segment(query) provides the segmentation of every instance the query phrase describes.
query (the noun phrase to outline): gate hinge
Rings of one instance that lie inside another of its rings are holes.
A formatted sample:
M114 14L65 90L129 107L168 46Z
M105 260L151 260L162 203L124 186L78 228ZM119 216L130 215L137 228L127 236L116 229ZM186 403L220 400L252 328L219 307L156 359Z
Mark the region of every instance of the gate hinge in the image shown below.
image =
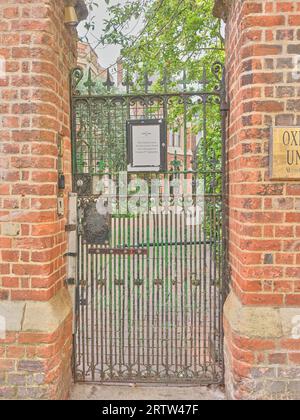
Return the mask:
M77 227L77 225L75 224L69 224L65 226L65 231L68 232L72 232L76 231Z
M65 257L72 257L76 258L78 254L74 252L67 252L69 253L65 253L64 256Z
M228 112L230 109L230 107L227 101L222 101L221 106L221 112Z
M75 278L69 278L67 279L66 280L66 284L69 286L74 286L76 283Z

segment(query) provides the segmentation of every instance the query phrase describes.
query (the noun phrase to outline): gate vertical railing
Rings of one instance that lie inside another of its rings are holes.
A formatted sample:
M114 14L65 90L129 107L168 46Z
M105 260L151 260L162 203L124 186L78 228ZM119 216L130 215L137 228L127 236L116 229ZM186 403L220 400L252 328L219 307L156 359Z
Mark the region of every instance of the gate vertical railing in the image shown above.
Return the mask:
M223 337L222 314L227 282L226 147L226 118L227 112L225 82L222 64L215 63L208 77L206 70L197 87L194 80L189 86L188 75L184 71L182 89L168 88L166 73L159 90L156 83L151 84L145 74L144 90L134 88L127 76L126 92L114 89L108 72L105 92L97 92L90 71L87 78L81 69L75 69L72 75L72 140L73 188L78 195L77 318L74 346L74 375L76 381L91 382L121 382L192 383L203 384L220 383L223 379ZM154 120L165 124L166 167L157 171L132 172L127 163L128 123L146 124ZM133 200L137 207L132 210Z

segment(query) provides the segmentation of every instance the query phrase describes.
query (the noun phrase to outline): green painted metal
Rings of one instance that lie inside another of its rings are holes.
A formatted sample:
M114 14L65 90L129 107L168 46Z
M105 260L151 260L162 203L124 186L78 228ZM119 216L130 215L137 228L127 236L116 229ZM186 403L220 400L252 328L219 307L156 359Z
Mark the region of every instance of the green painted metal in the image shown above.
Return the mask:
M223 382L223 341L222 310L227 285L226 192L225 122L227 110L222 66L217 62L212 68L209 77L205 71L200 83L189 85L187 73L183 75L182 87L169 89L167 72L161 83L151 81L146 73L142 91L131 83L127 74L124 92L114 88L109 72L101 94L94 91L97 85L90 70L86 78L82 70L76 68L72 74L72 154L74 189L78 194L78 236L77 321L75 339L74 373L76 381L104 383L109 382L136 382L209 384ZM168 146L168 170L163 172L127 174L126 127L128 121L138 119L164 119L168 127L166 142ZM96 218L101 229L109 231L109 237L94 245L85 233L88 210L96 206L111 214ZM201 199L202 219L192 221L188 207L181 207L182 192L178 193L186 181L189 186L189 201L191 206L198 204L197 185L203 185L203 194ZM151 192L156 181L159 187L154 198L141 191L135 182L138 176ZM99 191L97 185L100 181L107 189L112 181L116 186L114 199L105 191ZM170 139L174 125L181 137L181 144L175 148ZM140 192L138 211L134 213L130 207L131 199Z

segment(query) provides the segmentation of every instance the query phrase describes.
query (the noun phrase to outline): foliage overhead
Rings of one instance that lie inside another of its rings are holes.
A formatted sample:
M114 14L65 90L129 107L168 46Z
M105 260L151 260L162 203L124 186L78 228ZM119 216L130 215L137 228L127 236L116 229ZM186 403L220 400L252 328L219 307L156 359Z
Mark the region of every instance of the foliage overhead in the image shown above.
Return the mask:
M222 61L224 53L223 40L220 31L220 21L214 18L212 12L214 0L127 0L117 3L110 0L89 0L89 7L91 11L97 7L108 7L108 17L104 23L104 30L98 40L98 45L120 45L122 58L131 70L147 71L151 73L161 73L166 66L171 75L184 69L188 72L190 79L199 77L199 70L204 65L209 66L215 61ZM96 28L96 22L92 13L90 19L86 22L87 38L89 32Z

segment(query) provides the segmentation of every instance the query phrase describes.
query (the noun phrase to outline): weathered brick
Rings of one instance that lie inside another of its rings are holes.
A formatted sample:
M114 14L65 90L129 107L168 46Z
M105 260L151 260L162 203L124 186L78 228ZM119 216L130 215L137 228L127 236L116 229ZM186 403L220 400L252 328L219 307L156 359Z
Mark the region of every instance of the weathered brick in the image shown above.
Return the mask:
M42 388L43 387L19 387L18 390L18 398L21 399L31 399L38 400L45 399L49 399L49 395L46 387Z
M7 399L5 400L12 399L16 396L16 388L14 387L0 387L0 398Z
M18 386L22 386L26 384L26 375L22 374L17 374L11 373L7 375L9 376L8 377L7 382L9 385Z
M287 53L290 54L299 54L300 52L300 44L292 44L287 46Z
M18 368L20 371L35 372L39 372L43 371L44 365L43 363L39 361L27 360L20 360L18 364Z

